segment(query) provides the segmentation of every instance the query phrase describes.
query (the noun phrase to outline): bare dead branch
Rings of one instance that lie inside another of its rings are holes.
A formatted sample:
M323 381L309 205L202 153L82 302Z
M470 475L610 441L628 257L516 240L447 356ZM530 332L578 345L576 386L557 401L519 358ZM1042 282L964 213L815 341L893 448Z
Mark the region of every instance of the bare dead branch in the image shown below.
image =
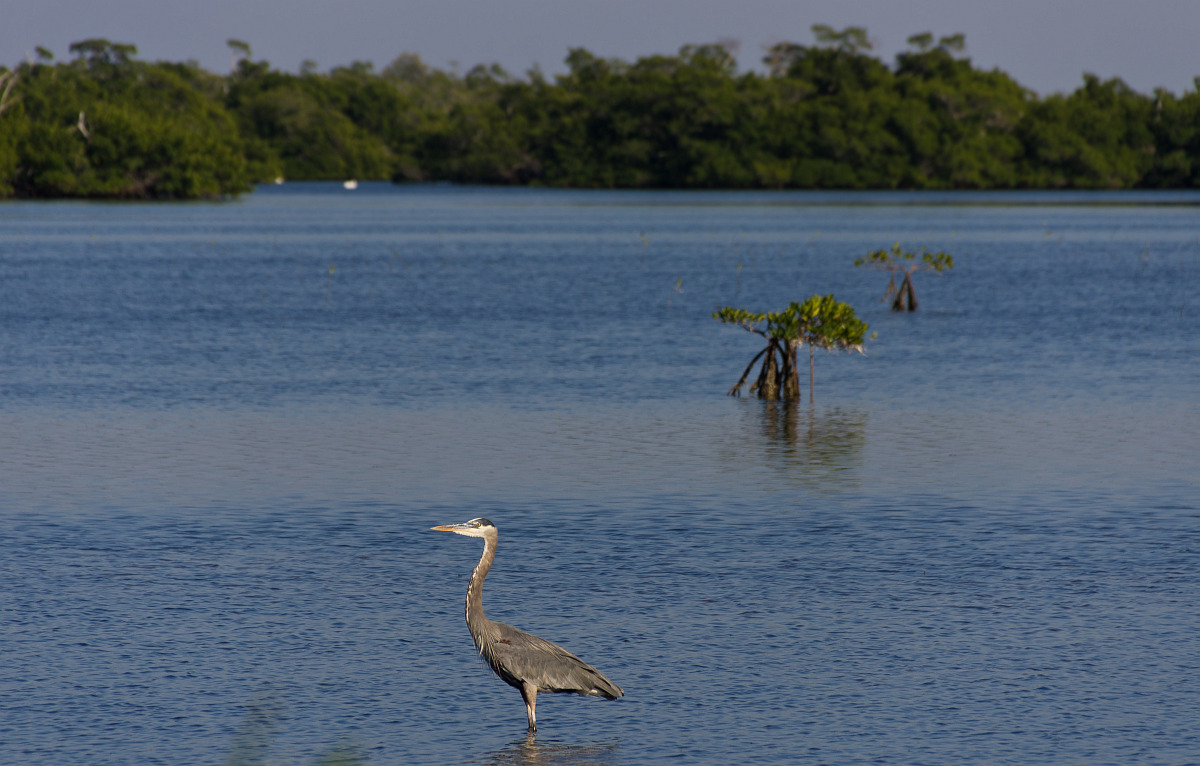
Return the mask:
M0 84L4 84L4 89L2 94L0 94L0 114L1 114L20 99L14 99L11 103L8 99L12 88L19 78L15 71L10 71L0 75Z

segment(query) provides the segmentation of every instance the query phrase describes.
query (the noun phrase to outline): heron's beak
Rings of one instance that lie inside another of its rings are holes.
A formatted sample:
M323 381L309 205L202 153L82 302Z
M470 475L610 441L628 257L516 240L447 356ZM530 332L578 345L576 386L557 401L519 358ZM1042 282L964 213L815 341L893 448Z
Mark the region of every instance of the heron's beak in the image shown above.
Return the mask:
M449 531L454 532L465 528L465 525L461 524L449 524L447 525L441 525L430 528L434 531Z

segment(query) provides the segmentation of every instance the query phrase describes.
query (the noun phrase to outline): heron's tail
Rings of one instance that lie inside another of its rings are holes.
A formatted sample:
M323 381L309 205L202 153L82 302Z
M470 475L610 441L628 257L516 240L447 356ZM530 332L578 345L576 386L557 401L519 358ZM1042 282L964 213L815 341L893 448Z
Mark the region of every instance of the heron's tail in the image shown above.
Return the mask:
M589 696L599 696L611 700L625 695L622 689L598 671L594 671L595 675L592 679L592 688L586 694Z

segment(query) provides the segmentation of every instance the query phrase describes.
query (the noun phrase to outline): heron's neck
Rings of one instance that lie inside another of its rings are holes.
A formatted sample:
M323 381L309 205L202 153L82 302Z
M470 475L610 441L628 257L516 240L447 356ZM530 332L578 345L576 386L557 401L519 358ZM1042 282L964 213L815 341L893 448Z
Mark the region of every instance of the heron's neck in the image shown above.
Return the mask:
M484 551L478 564L472 573L468 585L465 610L468 627L473 636L477 636L479 632L488 621L484 613L482 605L482 591L483 583L493 564L497 546L497 535L490 535L484 538L485 544Z

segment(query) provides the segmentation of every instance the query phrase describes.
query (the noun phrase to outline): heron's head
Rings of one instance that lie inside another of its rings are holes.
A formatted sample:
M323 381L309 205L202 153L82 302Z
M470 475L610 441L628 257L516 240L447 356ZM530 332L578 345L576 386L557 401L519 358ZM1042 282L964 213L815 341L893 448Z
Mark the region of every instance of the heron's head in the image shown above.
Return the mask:
M476 518L463 523L440 525L430 529L437 531L447 531L462 535L477 537L484 537L490 534L495 534L496 528L494 524L485 518Z

